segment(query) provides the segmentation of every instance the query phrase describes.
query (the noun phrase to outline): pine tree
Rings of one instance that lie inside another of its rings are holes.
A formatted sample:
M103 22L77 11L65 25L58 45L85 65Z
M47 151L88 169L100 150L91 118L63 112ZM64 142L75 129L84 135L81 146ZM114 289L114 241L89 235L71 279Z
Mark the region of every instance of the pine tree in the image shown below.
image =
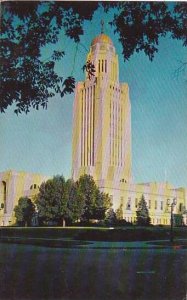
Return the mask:
M84 212L82 216L83 221L88 221L91 219L96 219L100 220L104 219L105 215L105 212L110 208L112 204L110 198L107 194L100 192L92 176L86 174L81 176L77 182L77 183L80 193L84 195L85 199Z
M123 206L124 205L120 204L119 208L115 211L117 219L118 220L122 220L123 218Z
M116 225L117 219L116 214L112 208L110 208L106 213L105 223L110 226Z
M136 212L137 220L137 225L143 226L147 226L150 225L150 220L151 222L149 215L149 213L146 201L145 200L144 195L142 195L142 196L139 203L138 204L138 208Z
M32 202L28 197L21 197L20 199L19 197L18 203L15 207L14 210L17 223L22 226L31 226L32 224L32 218L35 212L35 206Z

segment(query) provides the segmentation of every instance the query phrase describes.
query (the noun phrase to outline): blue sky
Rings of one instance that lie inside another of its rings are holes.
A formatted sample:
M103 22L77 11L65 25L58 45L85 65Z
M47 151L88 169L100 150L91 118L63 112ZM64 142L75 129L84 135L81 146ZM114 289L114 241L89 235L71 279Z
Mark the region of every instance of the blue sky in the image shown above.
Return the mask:
M174 74L179 65L179 61L187 61L187 53L181 42L168 37L160 39L159 50L152 63L143 53L134 54L127 63L123 61L122 48L118 40L118 36L113 33L108 23L110 15L101 15L101 11L97 11L91 23L87 21L84 26L85 32L78 47L61 33L61 38L55 49L64 50L66 54L57 67L57 71L64 77L72 75L79 81L84 80L84 75L81 69L86 59L86 51L89 47L93 38L100 33L100 22L101 18L105 20L105 33L111 37L119 56L120 76L120 81L129 83L132 115L132 151L133 177L135 182L168 181L177 186L187 186L187 103L186 74L182 73L178 76ZM71 176L72 115L72 110L74 94L61 98L57 96L50 100L47 110L40 109L39 111L31 110L30 114L14 115L12 106L5 114L0 114L0 172L8 169L21 170L49 175L63 174L67 178ZM48 57L53 47L43 49L43 57Z

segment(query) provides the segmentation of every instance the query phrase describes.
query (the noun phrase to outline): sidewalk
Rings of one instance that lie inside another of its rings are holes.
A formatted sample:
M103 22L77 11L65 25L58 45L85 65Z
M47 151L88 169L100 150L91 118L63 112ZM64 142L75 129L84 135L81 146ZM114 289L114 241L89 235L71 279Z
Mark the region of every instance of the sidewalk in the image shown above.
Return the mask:
M58 248L91 249L111 249L115 250L119 249L126 251L126 250L135 249L172 249L174 250L187 249L187 239L177 239L171 244L169 240L160 240L144 241L122 242L88 241L74 240L70 238L40 238L10 237L0 237L0 243L7 243L16 244L29 245L49 247Z
M121 249L125 250L136 249L172 249L176 250L183 249L187 249L187 239L177 239L171 244L169 240L161 240L147 241L143 241L123 242L98 242L94 241L89 245L83 245L82 247L86 248L99 249Z

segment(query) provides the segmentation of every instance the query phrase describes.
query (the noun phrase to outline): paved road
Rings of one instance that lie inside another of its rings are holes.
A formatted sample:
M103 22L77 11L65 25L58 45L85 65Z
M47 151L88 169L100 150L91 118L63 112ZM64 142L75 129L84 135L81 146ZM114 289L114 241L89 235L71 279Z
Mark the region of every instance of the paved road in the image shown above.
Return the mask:
M146 248L136 249L117 247L112 242L110 248L97 243L97 247L90 246L81 248L52 248L26 245L6 244L0 244L0 299L23 300L29 299L36 300L48 299L53 300L57 299L66 300L130 300L186 300L187 282L187 249L181 249L166 248L160 249Z

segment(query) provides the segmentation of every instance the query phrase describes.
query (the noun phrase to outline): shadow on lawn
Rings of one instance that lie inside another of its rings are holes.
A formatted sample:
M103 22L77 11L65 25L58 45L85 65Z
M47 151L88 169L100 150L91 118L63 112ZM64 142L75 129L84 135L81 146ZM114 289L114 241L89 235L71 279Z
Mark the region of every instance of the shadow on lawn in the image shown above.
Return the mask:
M91 242L82 241L64 240L51 239L37 238L26 238L14 237L8 238L10 237L5 237L0 239L0 243L18 244L27 245L41 246L55 248L78 248L81 246L83 246L91 244Z
M13 244L27 245L45 247L55 248L74 249L85 249L89 248L90 249L105 250L109 249L116 250L123 250L124 252L130 250L136 250L140 249L144 250L149 249L156 249L154 250L163 249L175 249L173 250L187 249L187 241L176 241L172 244L168 241L155 241L151 242L151 241L143 243L143 245L141 241L137 241L131 245L128 243L122 242L124 243L115 244L112 242L104 242L102 241L96 242L76 240L60 240L56 239L38 238L31 238L9 237L5 237L0 239L0 243Z

